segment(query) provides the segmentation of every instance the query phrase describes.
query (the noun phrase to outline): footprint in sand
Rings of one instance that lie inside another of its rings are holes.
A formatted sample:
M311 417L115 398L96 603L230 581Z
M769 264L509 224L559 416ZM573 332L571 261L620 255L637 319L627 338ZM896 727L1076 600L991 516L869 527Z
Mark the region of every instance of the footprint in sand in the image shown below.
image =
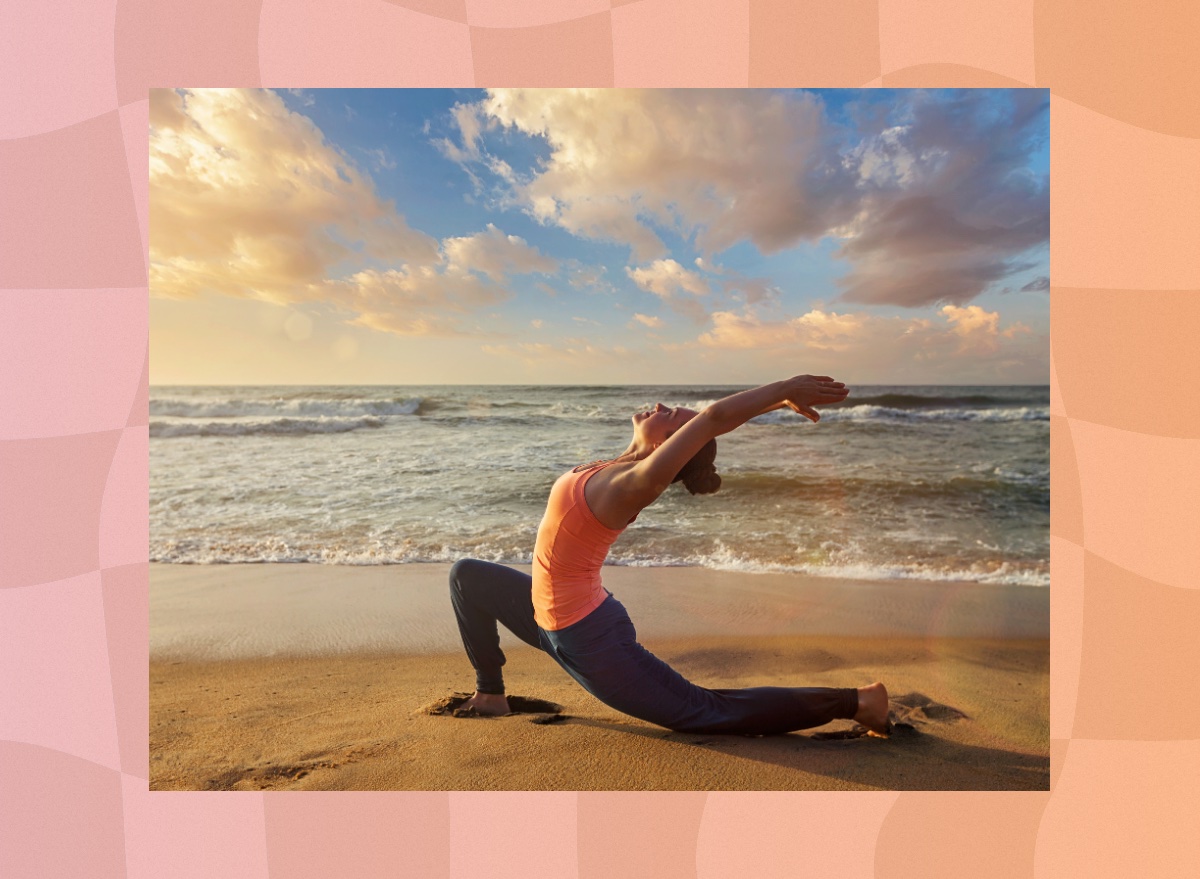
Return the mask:
M345 765L355 763L362 757L378 752L378 747L356 747L333 752L301 755L293 762L268 762L252 766L229 769L207 780L204 786L204 790L233 790L246 789L267 790L280 788L303 779L316 770L327 769L337 769Z
M562 714L563 706L546 700L510 695L508 700L511 716L518 714L529 715L530 722L537 724L551 724L565 720L567 716ZM471 708L460 707L469 699L472 694L456 692L421 708L419 712L430 715L464 717L485 717Z
M889 716L889 734L883 736L857 724L850 729L813 734L812 738L822 740L836 740L866 737L902 737L920 735L920 727L933 723L947 723L967 718L965 713L951 706L939 703L919 692L890 697Z
M946 723L968 718L965 713L951 706L939 703L920 693L910 693L899 696L892 697L889 714L893 721L926 724L931 722Z

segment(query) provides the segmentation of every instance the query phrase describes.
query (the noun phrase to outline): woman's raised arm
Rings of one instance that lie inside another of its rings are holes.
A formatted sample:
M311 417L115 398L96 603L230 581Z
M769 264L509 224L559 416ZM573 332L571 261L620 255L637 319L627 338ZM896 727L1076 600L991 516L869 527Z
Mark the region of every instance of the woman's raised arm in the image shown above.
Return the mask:
M840 402L845 399L849 392L845 385L827 376L800 375L785 380L738 393L722 399L708 407L705 411L711 411L720 428L714 436L730 432L752 418L769 411L787 407L815 422L819 421L820 415L812 406Z
M709 405L680 428L650 454L614 480L614 487L630 495L640 509L649 504L664 491L687 462L711 439L730 432L756 416L785 406L815 422L819 420L819 414L812 406L842 402L849 392L845 385L827 376L802 375L730 395Z

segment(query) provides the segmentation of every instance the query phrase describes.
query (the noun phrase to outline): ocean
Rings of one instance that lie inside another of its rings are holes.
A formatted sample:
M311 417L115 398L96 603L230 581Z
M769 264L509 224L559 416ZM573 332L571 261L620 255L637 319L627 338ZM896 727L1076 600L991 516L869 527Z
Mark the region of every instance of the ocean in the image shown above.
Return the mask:
M630 416L659 402L696 408L742 388L711 386L384 386L154 387L150 399L150 559L157 562L200 564L278 562L366 565L452 561L467 556L508 563L529 563L545 500L556 477L576 465L619 455L630 441ZM825 408L817 425L789 411L771 412L718 439L722 488L716 495L693 497L676 484L636 520L614 544L608 562L616 565L691 566L754 572L792 571L832 578L945 580L1049 586L1049 389L1045 386L854 386L847 402Z

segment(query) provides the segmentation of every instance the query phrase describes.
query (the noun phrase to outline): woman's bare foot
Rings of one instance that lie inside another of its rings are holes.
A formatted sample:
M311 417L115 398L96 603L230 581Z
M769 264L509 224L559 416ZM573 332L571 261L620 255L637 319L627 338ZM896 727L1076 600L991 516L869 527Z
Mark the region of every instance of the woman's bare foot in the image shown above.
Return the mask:
M870 730L881 735L886 735L889 731L889 702L886 687L878 682L866 687L858 688L858 710L853 719Z
M477 692L461 705L459 709L472 709L479 714L490 716L504 716L511 713L506 696L502 694L487 694Z

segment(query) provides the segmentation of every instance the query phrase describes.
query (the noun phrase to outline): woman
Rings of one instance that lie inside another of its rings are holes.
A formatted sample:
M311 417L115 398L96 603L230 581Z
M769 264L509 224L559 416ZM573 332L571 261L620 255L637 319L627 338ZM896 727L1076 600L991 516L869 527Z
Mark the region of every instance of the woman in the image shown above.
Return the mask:
M726 397L698 412L661 405L633 416L633 439L625 452L613 459L576 468L555 481L536 540L532 577L501 565L474 560L461 560L451 569L451 597L465 648L477 675L476 693L463 705L485 715L510 714L501 671L505 658L499 646L498 621L527 643L544 650L597 699L623 713L681 732L772 734L819 726L838 718L851 718L877 733L887 732L888 696L882 683L855 689L760 687L736 690L710 690L692 684L636 642L636 631L623 606L601 585L601 568L609 547L631 521L677 480L693 494L715 492L721 483L715 469L716 437L731 431L759 414L786 406L816 423L820 417L813 406L841 402L850 391L827 376L803 375Z

